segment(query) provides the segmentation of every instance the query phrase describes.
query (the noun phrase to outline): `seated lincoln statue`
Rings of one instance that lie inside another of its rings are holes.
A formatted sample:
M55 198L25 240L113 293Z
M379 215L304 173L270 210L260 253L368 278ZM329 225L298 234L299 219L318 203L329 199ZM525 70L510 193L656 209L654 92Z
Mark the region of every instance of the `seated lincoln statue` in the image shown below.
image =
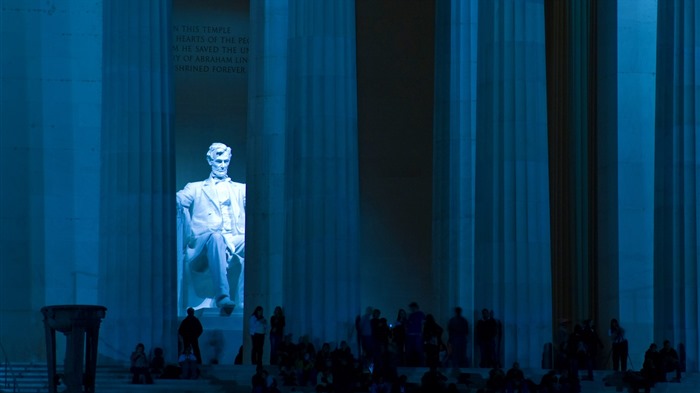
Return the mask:
M228 177L228 169L231 158L231 148L221 143L212 143L207 154L207 159L211 169L211 176L202 181L188 183L183 189L177 192L177 206L182 228L182 253L184 265L196 295L205 299L197 308L218 306L222 315L229 315L237 305L242 308L245 247L245 216L246 188L245 184L234 182ZM239 277L229 277L229 271L237 271L240 265ZM233 292L230 285L237 285Z

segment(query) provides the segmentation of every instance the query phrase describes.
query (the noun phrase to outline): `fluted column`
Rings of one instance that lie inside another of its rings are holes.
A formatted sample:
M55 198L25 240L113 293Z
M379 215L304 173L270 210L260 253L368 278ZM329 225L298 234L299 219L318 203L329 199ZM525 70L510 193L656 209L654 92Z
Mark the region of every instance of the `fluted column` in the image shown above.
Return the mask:
M573 1L545 0L546 16L548 115L551 230L552 238L553 315L555 320L564 317L579 321L589 318L597 319L597 275L599 267L596 255L596 222L595 207L596 152L595 59L595 37L596 31L595 0Z
M524 367L538 367L541 363L543 346L551 340L551 288L546 101L544 22L544 1L515 2L509 1L491 1L479 3L479 25L477 83L476 184L475 217L475 306L494 309L496 319L503 321L502 356L506 365L518 359Z
M170 2L145 2L138 0L106 0L104 6L103 119L101 141L102 146L100 235L102 239L100 254L99 302L110 310L110 318L103 324L101 352L120 361L128 357L137 342L143 342L147 348L162 346L167 356L176 356L176 312L177 302L175 244L174 170L171 139L172 93L169 32Z
M654 180L655 186L654 235L654 338L657 343L669 338L675 347L680 343L685 344L687 356L687 369L698 370L698 333L699 327L698 301L700 297L700 277L698 273L698 260L699 228L698 205L700 201L700 182L700 139L697 135L700 130L700 66L697 62L700 43L697 23L700 19L700 6L691 0L658 1L657 55L656 60L656 114Z
M255 197L248 198L246 209L247 223L246 253L249 263L246 267L245 315L251 315L256 305L261 305L269 317L277 304L284 306L283 288L285 208L284 204L286 105L287 46L288 28L288 0L253 0L250 5L251 49L248 92L249 92L247 161L247 194ZM265 350L263 355L268 356L270 351ZM244 324L248 324L248 319L244 317Z
M461 306L468 317L475 315L473 291L474 285L474 201L476 114L476 46L471 43L476 34L478 1L453 0L436 3L435 95L433 143L433 273L436 291L436 319L444 324L454 314L450 311L456 306Z
M45 305L66 304L94 304L97 300L98 251L100 239L96 229L99 217L100 111L101 83L102 3L73 0L39 3L17 0L3 0L0 10L0 154L0 251L0 340L5 354L12 361L35 361L44 357L42 327L39 309ZM60 346L58 358L63 362Z
M360 311L358 284L358 184L356 75L355 56L355 4L353 0L330 1L320 0L292 0L289 4L290 24L286 152L287 174L287 228L285 248L284 298L287 303L288 327L295 337L307 333L312 340L348 340L353 336L354 318Z
M598 264L606 269L598 275L600 328L609 326L610 318L616 318L626 330L630 346L630 355L635 364L643 358L645 350L653 339L654 279L653 265L654 243L654 98L656 46L656 0L597 1L597 99L597 226Z

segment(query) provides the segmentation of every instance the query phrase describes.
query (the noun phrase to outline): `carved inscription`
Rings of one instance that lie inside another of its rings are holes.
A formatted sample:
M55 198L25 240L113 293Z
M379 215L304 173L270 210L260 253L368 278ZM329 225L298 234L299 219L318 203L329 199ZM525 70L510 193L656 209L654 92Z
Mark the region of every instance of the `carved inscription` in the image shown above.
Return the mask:
M245 74L247 70L249 47L249 37L232 33L230 27L222 26L190 25L175 25L173 29L173 45L172 49L175 68L175 72L214 73Z

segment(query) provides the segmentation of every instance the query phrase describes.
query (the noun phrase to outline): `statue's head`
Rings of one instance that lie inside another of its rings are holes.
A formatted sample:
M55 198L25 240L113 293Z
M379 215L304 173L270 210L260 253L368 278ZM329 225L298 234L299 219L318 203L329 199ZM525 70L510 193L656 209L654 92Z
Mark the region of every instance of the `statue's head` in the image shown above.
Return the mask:
M230 163L231 155L231 148L222 143L214 142L209 148L207 155L207 159L214 175L219 178L225 178L227 175L228 167Z

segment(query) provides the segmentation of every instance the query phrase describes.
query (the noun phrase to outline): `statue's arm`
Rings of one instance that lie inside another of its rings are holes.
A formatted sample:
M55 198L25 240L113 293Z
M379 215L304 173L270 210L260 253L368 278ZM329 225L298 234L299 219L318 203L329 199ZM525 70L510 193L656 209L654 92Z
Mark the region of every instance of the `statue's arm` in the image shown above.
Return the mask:
M183 233L183 249L186 249L191 240L191 230L190 226L191 220L191 214L190 209L195 197L195 187L189 182L185 187L185 188L177 192L176 196L177 206L177 216L182 225Z
M240 193L242 204L243 209L245 210L246 206L246 191L247 187L246 184L240 183L239 182L238 186Z
M185 188L177 192L176 195L177 204L178 208L183 207L189 209L193 202L195 198L195 187L192 183L188 183Z

